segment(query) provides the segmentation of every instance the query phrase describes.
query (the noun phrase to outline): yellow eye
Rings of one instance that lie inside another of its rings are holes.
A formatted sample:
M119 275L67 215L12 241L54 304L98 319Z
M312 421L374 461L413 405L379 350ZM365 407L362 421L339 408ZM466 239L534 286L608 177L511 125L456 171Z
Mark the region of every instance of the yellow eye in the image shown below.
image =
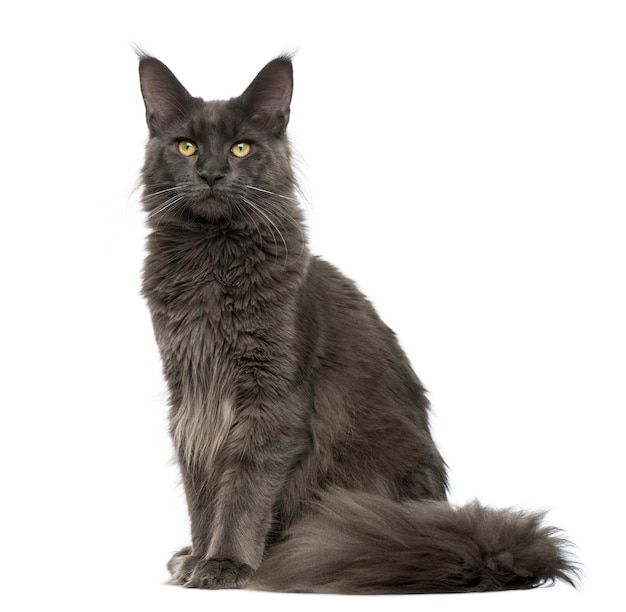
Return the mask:
M198 149L197 145L193 142L189 140L184 140L179 141L178 148L179 153L186 157L190 157L196 153Z
M240 142L233 145L230 150L232 154L239 158L246 157L250 153L251 149L251 145L246 142Z

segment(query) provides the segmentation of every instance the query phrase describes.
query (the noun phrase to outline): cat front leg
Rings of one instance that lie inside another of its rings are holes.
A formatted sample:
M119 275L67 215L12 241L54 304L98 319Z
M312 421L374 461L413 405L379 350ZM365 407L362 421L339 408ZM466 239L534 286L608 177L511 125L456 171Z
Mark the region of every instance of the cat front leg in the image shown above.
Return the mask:
M203 563L211 537L211 532L213 509L213 501L215 493L215 483L208 466L196 461L189 462L183 451L179 449L179 464L185 490L190 524L192 545L183 548L174 554L167 564L167 568L172 576L172 583L185 586L194 586L192 579L196 566Z
M234 426L216 461L213 477L215 485L211 506L212 520L210 538L206 551L200 558L194 544L192 555L182 554L170 563L178 576L178 581L186 586L213 589L244 587L261 563L266 541L272 522L272 512L284 483L288 470L302 446L291 414L275 405L270 407L261 405L241 410Z
M218 522L214 517L222 513L216 512L217 500L224 496L216 495L220 479L213 470L203 469L199 464L191 465L181 462L181 468L186 494L191 526L192 545L183 548L172 556L167 565L172 577L172 583L191 588L222 589L227 588L239 588L245 586L260 562L254 562L254 557L233 549L219 557L210 552L211 542L215 539L212 535ZM253 563L246 563L241 559L249 559Z
M212 469L203 469L197 465L190 466L181 461L181 470L184 481L191 526L192 546L185 547L173 555L167 565L172 577L172 583L191 588L220 589L231 588L241 588L247 583L260 561L256 562L256 556L248 554L250 547L213 547L212 542L220 540L222 532L219 525L223 524L223 504L219 503L228 495L222 473L223 457L218 456ZM236 529L238 516L229 516L229 523ZM228 474L238 480L239 475ZM204 478L198 477L198 473L204 473ZM240 494L250 496L250 492ZM216 538L215 531L220 532Z

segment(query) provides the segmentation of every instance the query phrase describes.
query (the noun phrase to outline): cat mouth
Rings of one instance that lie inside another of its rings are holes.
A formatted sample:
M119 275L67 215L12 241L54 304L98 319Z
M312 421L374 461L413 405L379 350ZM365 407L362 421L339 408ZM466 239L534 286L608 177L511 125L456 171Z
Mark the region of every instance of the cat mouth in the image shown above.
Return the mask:
M229 211L228 200L223 194L217 193L214 188L206 188L190 194L187 199L189 208L195 215L205 219L213 220L226 214Z
M224 205L223 198L216 191L215 187L207 187L197 189L188 195L188 200L194 204L215 206Z

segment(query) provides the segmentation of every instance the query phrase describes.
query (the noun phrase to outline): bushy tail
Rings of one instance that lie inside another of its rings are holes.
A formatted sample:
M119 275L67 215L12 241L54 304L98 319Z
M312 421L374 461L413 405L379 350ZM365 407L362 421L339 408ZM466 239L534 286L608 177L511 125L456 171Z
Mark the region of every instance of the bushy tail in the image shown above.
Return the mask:
M445 502L396 502L368 494L335 490L328 493L316 506L316 511L292 527L284 540L272 548L250 584L251 588L276 591L358 594L467 592L530 588L562 580L575 586L578 575L577 565L567 556L568 543L555 528L542 526L542 514L490 509L474 503L456 509Z

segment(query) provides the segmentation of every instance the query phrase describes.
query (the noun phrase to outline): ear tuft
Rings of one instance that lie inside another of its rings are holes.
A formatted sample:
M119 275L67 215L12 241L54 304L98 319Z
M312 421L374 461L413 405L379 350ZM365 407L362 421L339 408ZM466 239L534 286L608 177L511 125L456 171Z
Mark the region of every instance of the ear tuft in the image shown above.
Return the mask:
M149 128L152 135L158 134L168 125L184 115L192 97L165 64L153 57L147 56L142 53L140 57L139 70L141 89L146 109L146 117Z
M242 102L253 120L264 123L269 130L278 135L284 132L289 121L290 109L293 87L293 70L290 56L281 56L268 63L259 73L241 96Z

